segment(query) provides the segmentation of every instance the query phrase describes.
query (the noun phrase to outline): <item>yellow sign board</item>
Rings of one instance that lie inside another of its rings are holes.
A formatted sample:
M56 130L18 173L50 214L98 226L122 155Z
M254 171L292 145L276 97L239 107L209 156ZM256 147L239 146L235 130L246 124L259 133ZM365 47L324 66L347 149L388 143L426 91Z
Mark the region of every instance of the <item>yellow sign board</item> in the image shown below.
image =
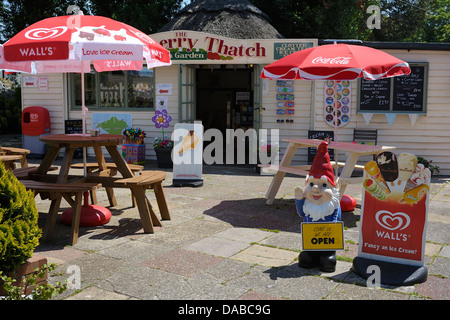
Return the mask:
M311 222L307 223L301 223L302 235L302 244L303 250L344 250L343 222L319 222L317 223Z

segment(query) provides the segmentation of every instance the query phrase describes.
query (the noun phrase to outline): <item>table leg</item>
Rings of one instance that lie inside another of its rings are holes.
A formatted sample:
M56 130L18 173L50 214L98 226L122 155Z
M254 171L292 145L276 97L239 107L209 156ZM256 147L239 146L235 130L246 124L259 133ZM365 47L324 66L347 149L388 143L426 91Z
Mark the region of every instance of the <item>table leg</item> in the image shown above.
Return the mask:
M107 150L117 167L118 171L122 174L123 178L128 178L133 177L133 173L132 172L129 168L125 160L118 151L116 146L106 146Z
M79 228L81 216L81 206L82 202L83 192L77 192L75 196L75 202L73 208L73 213L71 231L71 237L70 241L72 246L76 244L78 239L79 232Z
M131 189L132 193L135 197L139 212L142 225L145 233L154 233L153 224L151 214L151 206L148 205L147 200L145 196L145 190L141 187L132 187Z
M48 241L51 237L53 233L54 228L58 214L59 209L62 197L62 195L51 201L49 212L43 232L43 238L44 242Z
M95 146L93 147L97 161L99 168L100 171L107 170L106 163L102 150L101 146ZM113 188L105 187L105 191L106 191L110 206L114 207L117 206L117 200L116 200ZM91 191L92 195L93 199L95 196L95 190Z
M342 178L350 178L352 174L356 164L359 157L359 155L354 153L349 153L349 155L348 155L344 166L339 177ZM340 186L339 191L341 199L342 198L348 183L343 182L341 183L340 181Z
M159 183L154 185L154 191L155 195L158 205L161 216L163 220L171 220L171 219L168 208L163 189L162 184L163 183Z
M41 162L37 171L38 174L46 174L55 160L59 153L60 149L59 147L54 146L50 146L46 154Z
M275 175L268 190L266 194L266 199L267 199L266 203L268 206L272 204L281 184L284 178L286 173L279 170ZM289 143L286 151L280 163L280 167L289 167L292 161L296 151L298 147L293 143Z
M66 147L64 157L61 166L57 181L57 183L63 183L67 181L67 178L75 149L70 147Z

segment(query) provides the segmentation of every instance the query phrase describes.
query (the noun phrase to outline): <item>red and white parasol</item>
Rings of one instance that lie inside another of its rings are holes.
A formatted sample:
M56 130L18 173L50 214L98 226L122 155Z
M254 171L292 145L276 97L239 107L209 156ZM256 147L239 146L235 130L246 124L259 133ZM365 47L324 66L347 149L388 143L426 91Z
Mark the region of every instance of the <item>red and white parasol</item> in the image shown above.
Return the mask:
M80 14L47 18L31 25L18 33L3 45L3 52L0 51L0 69L37 73L89 73L91 61L96 71L129 70L142 70L144 58L148 68L171 65L170 53L158 43L141 31L133 27L106 17L85 15L80 10ZM87 110L84 101L84 77L82 75L82 105L83 135L85 131L84 123Z
M330 44L301 50L291 54L263 68L261 78L291 80L297 79L310 80L353 80L363 77L369 80L374 80L401 75L406 75L410 73L409 64L385 52L365 46L341 44Z

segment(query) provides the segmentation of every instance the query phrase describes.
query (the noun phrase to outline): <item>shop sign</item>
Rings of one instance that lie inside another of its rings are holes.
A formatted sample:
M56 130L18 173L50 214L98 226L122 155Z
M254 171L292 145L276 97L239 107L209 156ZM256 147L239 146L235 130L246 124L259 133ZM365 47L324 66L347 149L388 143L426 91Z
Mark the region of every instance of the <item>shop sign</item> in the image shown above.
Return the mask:
M361 214L362 218L359 247L359 255L363 257L418 266L423 265L423 259L425 239L426 222L431 172L421 164L417 164L416 156L406 153L402 153L398 157L391 152L383 152L378 155L376 161L371 161L366 164L364 172L362 210Z
M255 63L270 63L285 55L305 48L314 46L317 43L313 40L304 41L289 40L291 41L281 44L279 39L234 39L207 33L192 31L179 30L152 34L151 37L157 41L164 47L170 51L172 59L174 63L183 63L183 61L194 61L194 63L207 64L232 64ZM277 41L276 46L274 50L274 42Z
M314 42L310 41L312 42L292 42L274 43L274 60L277 60L282 58L297 51L312 47L314 46Z
M315 250L313 251L322 250L343 250L344 248L343 223L341 222L326 223L322 222L315 223L311 222L301 224L302 242L302 250Z

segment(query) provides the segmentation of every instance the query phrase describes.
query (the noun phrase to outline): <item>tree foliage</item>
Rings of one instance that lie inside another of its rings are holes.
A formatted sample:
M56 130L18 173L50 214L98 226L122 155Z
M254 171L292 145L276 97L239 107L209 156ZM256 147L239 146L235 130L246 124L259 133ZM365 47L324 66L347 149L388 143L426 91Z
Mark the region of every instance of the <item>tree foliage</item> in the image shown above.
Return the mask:
M269 16L274 27L287 38L351 39L381 41L450 42L450 0L319 0L249 0ZM367 21L373 13L366 9L371 5L379 6L381 13L381 29L368 29Z
M381 41L409 41L450 42L450 0L249 0L270 17L272 25L287 38L353 39ZM192 1L186 0L155 0L151 1L143 0L92 0L88 1L74 0L5 0L0 3L0 40L5 41L24 28L35 22L48 17L67 14L68 5L76 5L87 14L92 14L106 16L129 24L147 33L155 33L166 23L172 19L182 6ZM367 20L372 14L366 10L371 5L377 5L381 10L381 29L368 29Z
M114 19L128 24L148 34L155 33L165 24L171 20L175 14L181 7L182 0L155 0L151 1L143 0L112 0L108 1L100 0L91 0L92 5L91 8L93 14L110 17Z

